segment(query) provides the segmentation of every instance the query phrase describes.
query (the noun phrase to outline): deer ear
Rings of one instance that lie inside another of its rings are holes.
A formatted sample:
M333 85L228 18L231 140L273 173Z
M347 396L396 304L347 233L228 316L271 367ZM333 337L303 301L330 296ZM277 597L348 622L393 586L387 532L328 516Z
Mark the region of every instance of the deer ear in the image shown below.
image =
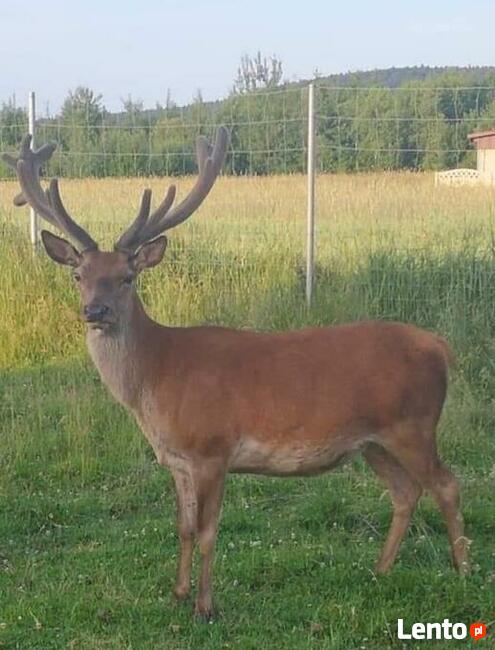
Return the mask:
M144 244L132 258L132 264L137 273L147 268L150 268L155 266L161 262L167 246L167 238L164 236L160 236L152 241Z
M48 231L42 229L41 233L41 237L45 249L48 255L55 261L60 264L76 267L80 265L81 261L81 255L68 241L55 235Z

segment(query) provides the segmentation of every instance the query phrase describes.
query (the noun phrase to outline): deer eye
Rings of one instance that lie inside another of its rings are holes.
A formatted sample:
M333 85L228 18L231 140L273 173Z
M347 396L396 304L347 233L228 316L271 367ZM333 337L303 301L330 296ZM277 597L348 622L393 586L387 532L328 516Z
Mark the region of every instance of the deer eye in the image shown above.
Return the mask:
M122 280L122 284L125 285L131 285L133 281L134 277L135 276L130 275L129 276L125 276Z
M74 280L77 282L79 282L81 278L80 274L75 272L74 271L73 276Z

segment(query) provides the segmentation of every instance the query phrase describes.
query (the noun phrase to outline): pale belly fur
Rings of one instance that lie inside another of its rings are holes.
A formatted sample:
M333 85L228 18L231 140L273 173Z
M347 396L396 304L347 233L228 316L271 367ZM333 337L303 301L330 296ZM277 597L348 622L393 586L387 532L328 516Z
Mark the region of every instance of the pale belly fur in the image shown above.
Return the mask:
M235 473L249 473L284 476L289 475L310 475L328 471L356 455L368 441L364 439L350 443L343 438L330 440L328 444L314 445L308 445L301 441L296 441L275 447L263 441L251 438L245 437L238 444L229 464L229 471Z

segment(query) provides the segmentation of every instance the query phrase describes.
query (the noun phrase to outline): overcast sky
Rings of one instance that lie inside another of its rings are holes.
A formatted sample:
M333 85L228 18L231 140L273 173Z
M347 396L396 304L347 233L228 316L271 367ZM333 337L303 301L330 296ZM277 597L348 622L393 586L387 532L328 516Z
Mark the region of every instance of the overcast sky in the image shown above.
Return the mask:
M121 98L130 95L152 107L156 101L164 102L168 87L177 103L187 103L200 87L205 99L214 99L225 95L230 90L241 54L254 54L258 49L267 54L275 53L282 59L286 78L309 78L316 68L323 74L394 66L419 65L495 65L495 0L435 0L352 2L324 0L141 0L42 0L22 2L0 0L0 59L2 63L0 78L0 103L15 94L18 104L24 103L28 90L36 90L39 107L56 110L70 88L85 84L103 95L105 105L111 109L121 108Z

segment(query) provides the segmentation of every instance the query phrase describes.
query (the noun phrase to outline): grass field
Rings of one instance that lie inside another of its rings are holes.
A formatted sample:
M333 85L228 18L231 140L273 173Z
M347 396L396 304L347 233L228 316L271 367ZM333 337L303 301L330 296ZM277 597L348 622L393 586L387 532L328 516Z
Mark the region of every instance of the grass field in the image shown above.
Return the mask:
M177 554L171 477L157 465L136 425L105 391L86 356L76 294L68 273L41 254L34 259L27 243L27 215L10 207L14 183L0 183L0 648L40 649L281 648L383 649L403 647L396 637L396 621L440 621L492 623L489 635L478 647L495 648L495 262L495 191L486 188L434 189L432 176L408 174L321 177L318 182L317 285L314 307L308 312L304 303L305 178L297 177L221 179L205 205L190 222L171 234L167 261L141 279L141 293L152 314L163 323L187 325L206 322L263 329L284 329L370 317L406 320L446 335L456 352L457 361L439 434L441 454L462 480L467 534L472 540L473 574L462 580L452 571L443 521L431 500L424 498L391 575L377 578L372 571L389 523L390 507L387 496L361 460L315 480L230 477L218 544L215 585L221 616L214 624L200 624L191 617L191 604L176 605L170 596ZM144 179L64 181L61 188L69 208L106 246L135 211ZM469 642L422 641L404 647L467 647ZM152 179L149 184L162 195L164 180ZM190 180L178 185L184 192Z

